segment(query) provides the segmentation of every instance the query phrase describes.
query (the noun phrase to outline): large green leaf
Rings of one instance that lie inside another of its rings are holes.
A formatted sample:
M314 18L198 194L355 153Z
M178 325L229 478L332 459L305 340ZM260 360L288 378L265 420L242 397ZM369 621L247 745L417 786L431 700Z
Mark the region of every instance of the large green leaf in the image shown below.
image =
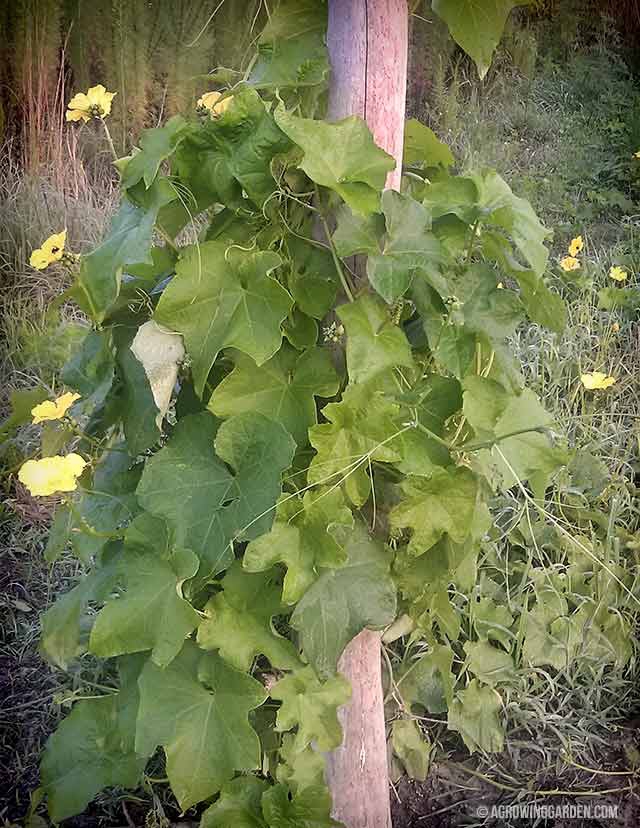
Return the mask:
M197 641L204 650L217 649L222 657L237 669L248 671L257 655L264 655L275 669L293 669L300 664L296 649L290 641L274 631L272 617L284 614L287 610L281 601L281 587L275 571L253 574L243 571L241 561L235 561L226 573L222 582L223 591L212 597L204 608L206 617L198 629Z
M447 724L450 730L454 730L460 733L466 746L471 753L479 749L488 752L501 752L504 744L504 729L500 720L499 713L502 707L500 698L496 691L489 687L481 685L476 678L469 683L466 689L458 693L450 707Z
M451 469L435 468L430 478L418 477L409 477L401 484L405 498L392 509L389 518L393 529L411 529L411 539L409 545L410 554L421 555L432 547L445 533L456 543L463 543L471 532L472 520L476 508L478 489L478 482L475 475L468 468L460 466Z
M403 153L403 163L407 165L422 164L428 167L442 166L446 168L451 166L455 163L455 159L448 146L437 138L432 130L415 119L410 119L405 122Z
M165 126L143 130L139 142L139 148L126 162L122 176L122 185L124 189L128 189L143 179L146 187L149 188L153 183L157 175L161 163L171 156L185 135L187 123L181 115L175 115L167 121Z
M478 205L482 212L483 221L490 224L497 225L506 231L528 264L538 276L542 275L546 267L550 251L543 245L550 232L542 225L528 201L515 195L501 176L495 171L489 170L472 177L478 189Z
M140 703L136 731L136 751L142 755L150 755L159 744L165 749L167 774L173 791L183 810L213 795L238 771L258 769L260 760L259 740L248 721L248 713L263 703L267 695L262 685L250 676L233 668L216 654L204 654L193 642L186 642L181 653L168 667L161 669L150 661L145 666L139 679Z
M216 415L224 417L248 411L257 411L281 423L290 432L300 449L308 442L308 428L317 423L315 396L331 398L339 389L339 380L328 349L313 348L300 354L284 345L275 356L259 367L252 359L240 353L234 355L235 369L216 387L209 403L210 410Z
M462 304L461 310L452 312L449 322L462 323L464 329L497 344L501 343L513 334L517 326L523 319L522 307L518 297L513 291L498 288L495 271L485 265L476 265L467 269L461 282L456 288L456 293Z
M491 64L493 54L502 36L508 16L514 7L522 4L523 0L432 0L432 8L446 23L453 38L476 63L480 78L484 78Z
M395 167L395 160L375 144L371 133L363 120L353 116L334 123L297 117L286 111L282 105L274 113L278 125L304 153L300 166L313 181L338 193L355 212L366 215L378 211L380 194L385 184L387 174Z
M137 666L137 660L123 677L122 691L108 696L82 700L76 703L71 712L48 739L40 765L41 783L47 797L50 818L56 823L82 812L99 791L110 786L136 787L146 761L134 752L134 742L131 719L137 705L137 691L135 681Z
M158 408L144 367L131 350L131 344L138 329L119 326L114 333L116 348L116 359L121 386L120 392L124 432L129 452L134 456L142 454L154 445L160 437L160 429L157 423Z
M408 366L413 365L409 344L403 331L390 318L388 309L381 300L372 295L364 295L356 301L339 307L336 311L344 323L347 334L347 368L351 383L364 382L393 367Z
M403 195L393 190L386 190L382 197L382 208L386 222L386 234L384 238L380 255L369 256L367 263L367 274L374 289L388 302L393 302L405 293L416 270L420 272L415 278L425 278L442 292L445 284L439 272L439 266L443 259L442 249L436 236L431 231L431 217L427 209L409 196Z
M327 404L321 413L328 422L312 427L309 433L310 441L317 453L310 465L308 475L309 483L338 485L343 483L348 498L357 506L364 504L369 497L371 486L369 472L371 461L398 462L403 458L401 436L402 428L397 425L396 419L402 409L390 400L384 393L371 383L348 386L340 402Z
M165 179L159 179L151 187L140 204L128 199L124 199L112 222L108 236L100 246L82 258L79 272L71 294L85 312L97 323L101 323L118 296L123 268L130 264L152 262L150 251L154 226L160 209L177 197L172 185Z
M82 628L88 620L85 615L89 602L104 602L117 583L118 575L117 559L120 552L119 542L112 554L91 572L82 576L79 582L74 588L58 597L54 604L47 609L41 620L42 628L40 642L40 650L49 661L65 671L69 663L85 649L82 642Z
M226 347L234 347L251 356L260 366L277 351L282 341L280 325L292 307L291 296L269 275L282 261L274 252L228 250L225 243L209 242L187 248L178 264L175 277L165 290L156 309L155 318L158 323L183 334L187 351L192 361L192 370L197 393L202 394L209 372L220 350Z
M420 202L392 190L387 190L382 194L381 207L385 218L386 232L381 239L372 233L370 239L365 218L359 222L357 217L349 216L346 207L338 213L338 224L334 240L340 256L349 256L358 253L367 253L367 273L370 283L385 301L392 303L406 292L417 269L440 290L444 290L444 282L439 273L439 266L443 258L440 242L431 232L431 214Z
M240 415L225 422L216 433L217 421L210 413L189 415L179 421L173 435L165 447L147 461L138 489L139 502L150 512L165 519L172 529L176 547L192 550L201 561L197 579L202 580L225 569L233 560L233 538L252 538L269 529L273 520L273 510L281 490L280 475L290 465L294 450L294 443L283 427L259 414ZM234 477L225 464L236 470Z
M343 828L342 823L337 822L331 818L330 813L332 805L329 790L323 785L298 791L290 800L287 787L283 785L275 785L263 794L262 803L263 813L269 828Z
M454 654L452 648L442 645L434 644L429 652L412 661L401 668L396 678L398 690L406 704L410 707L414 704L418 704L430 714L439 714L445 712L453 696L453 681L452 667Z
M324 39L327 23L326 6L313 0L284 0L272 12L257 42L258 55L248 81L257 88L266 87L284 88L289 87L311 86L323 83L329 71L328 55Z
M233 780L223 786L218 800L203 813L200 824L200 828L269 828L263 818L261 804L262 796L269 786L269 782L247 775Z
M468 640L463 646L467 657L467 666L470 672L482 682L493 687L497 684L513 680L515 676L515 669L513 659L510 654L486 641L473 642Z
M184 641L200 622L200 616L181 595L181 583L197 574L199 562L197 556L190 550L182 548L171 549L166 526L163 521L143 512L133 522L127 531L123 553L119 561L125 588L124 594L113 597L98 615L91 631L90 650L97 655L105 657L150 650L152 661L164 668L180 651Z
M326 678L335 674L339 657L350 640L364 628L380 629L393 622L396 612L396 589L389 575L389 554L382 545L370 538L365 527L357 523L346 546L347 562L340 568L326 570L308 590L299 602L291 618L291 624L300 634L303 652L320 678Z
M142 464L135 464L124 443L118 442L108 447L96 466L92 478L83 477L81 483L73 497L71 514L65 522L75 555L86 562L99 555L114 535L138 513L139 509L135 493L142 470ZM53 552L61 550L59 546Z
M323 752L335 749L341 744L343 736L338 716L338 708L349 701L351 694L350 684L342 675L336 675L321 683L312 668L308 665L281 679L270 690L271 697L282 702L277 714L276 730L285 732L297 726L296 745L298 750L302 750L313 743L315 749Z
M518 396L508 394L495 382L487 378L469 376L464 384L464 411L468 421L482 439L495 443L495 448L484 448L474 454L483 469L496 487L507 490L519 481L529 481L536 495L541 497L552 475L569 461L565 446L553 444L548 432L553 426L553 418L542 406L533 391L526 389Z
M84 405L88 402L98 405L103 402L113 383L115 365L112 344L111 330L96 331L90 330L82 342L79 348L64 366L61 376L64 383L74 389L82 395Z
M224 112L192 129L180 145L174 157L175 170L194 196L198 212L217 200L233 208L247 207L253 204L261 208L268 197L278 189L270 168L274 157L290 148L289 140L276 124L272 115L256 91L245 85L235 88L231 102ZM242 197L244 191L249 202Z
M317 319L322 319L331 308L335 300L337 276L334 263L328 250L294 236L289 236L286 241L291 260L288 287L300 310L306 314Z
M410 719L401 719L392 723L392 743L394 751L402 762L409 777L422 781L426 779L430 764L431 746L425 739L416 722Z
M345 530L353 527L353 519L350 509L346 506L340 489L318 489L306 492L302 498L288 496L282 499L278 505L275 522L270 532L251 542L244 553L243 566L250 572L262 571L280 562L287 567L281 599L287 604L296 603L315 580L322 568L341 566L345 562L344 541Z
M566 308L561 296L551 291L545 283L541 273L519 263L513 252L512 246L508 238L497 230L484 232L481 240L484 255L497 262L508 275L517 280L521 290L520 297L530 320L559 333L564 330L566 322Z
M301 749L298 744L296 734L290 733L282 734L282 739L279 751L279 756L282 761L278 766L276 772L277 780L287 785L293 793L312 787L325 785L325 757L311 746Z

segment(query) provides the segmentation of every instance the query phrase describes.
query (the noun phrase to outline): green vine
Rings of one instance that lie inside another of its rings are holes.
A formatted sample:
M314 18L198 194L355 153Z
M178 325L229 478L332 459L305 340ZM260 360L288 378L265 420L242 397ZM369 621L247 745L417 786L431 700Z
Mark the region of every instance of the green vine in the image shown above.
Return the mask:
M403 714L391 732L395 751L416 774L425 773L425 748L404 695L419 670L431 675L432 713L448 712L448 727L461 733L469 749L499 750L503 744L494 674L511 663L496 634L472 645L464 671L454 657L461 624L454 591L473 584L480 547L493 522L489 508L494 492L520 485L537 500L566 460L566 449L553 438L551 419L525 384L505 342L526 317L559 332L565 323L562 301L545 286L546 232L530 207L492 170L456 176L452 154L424 125L407 124L405 158L411 169L400 192L382 190L395 161L376 145L366 125L355 116L334 124L317 117L329 67L322 39L327 11L313 2L281 5L272 15L249 74L210 109L144 132L133 155L119 161L123 198L106 241L79 261L72 297L92 321L92 328L62 378L80 397L69 411L83 433L67 446L88 463L57 512L46 555L53 563L68 544L88 569L81 582L43 615L42 651L63 670L84 652L113 661L114 692L78 701L47 744L42 761L42 784L54 822L82 812L102 787L152 785L165 775L182 810L205 804L202 828L241 824L239 814L251 814L253 826L333 826L321 755L342 742L337 710L351 690L336 668L346 643L364 628L389 629L429 644L419 662L404 663L390 692ZM344 261L366 255L366 274L349 276Z

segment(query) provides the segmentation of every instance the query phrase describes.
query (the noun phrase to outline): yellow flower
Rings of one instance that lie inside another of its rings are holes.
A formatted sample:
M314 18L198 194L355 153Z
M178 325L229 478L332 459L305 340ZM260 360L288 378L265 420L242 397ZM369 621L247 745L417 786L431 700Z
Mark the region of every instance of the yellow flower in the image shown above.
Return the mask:
M574 257L578 255L584 249L584 244L582 236L578 235L577 237L573 238L568 248L568 252L570 257Z
M66 121L89 121L92 117L103 118L110 114L111 110L112 100L116 93L107 91L102 84L89 88L87 93L78 93L72 97L68 105L66 116Z
M38 248L33 250L30 259L30 265L37 270L43 270L52 263L62 259L64 252L67 229L52 235Z
M609 273L610 278L618 282L623 282L627 280L628 275L626 271L622 267L618 266L611 266Z
M200 109L208 110L212 115L217 116L222 114L228 107L233 99L233 96L229 96L220 101L222 93L217 91L212 91L202 95L198 100L196 106Z
M62 419L76 400L80 399L80 395L75 393L67 392L53 401L45 401L35 406L31 411L33 418L33 423L37 424L45 421Z
M497 285L497 289L504 289L504 284L501 282L500 281Z
M638 150L638 151L634 153L633 157L637 159L640 159L640 150Z
M612 325L612 328L613 332L618 333L620 330L620 326L618 322L614 322Z
M565 256L560 262L560 266L563 270L567 272L576 270L580 268L580 263L578 259L572 256Z
M588 390L602 390L607 389L615 384L616 380L613 376L609 376L601 372L596 371L592 373L586 373L581 375L581 381L584 387Z
M74 491L77 487L77 479L82 473L87 463L80 455L72 453L65 456L58 455L37 460L29 460L23 464L18 473L18 478L34 496L46 496L59 492L67 492Z

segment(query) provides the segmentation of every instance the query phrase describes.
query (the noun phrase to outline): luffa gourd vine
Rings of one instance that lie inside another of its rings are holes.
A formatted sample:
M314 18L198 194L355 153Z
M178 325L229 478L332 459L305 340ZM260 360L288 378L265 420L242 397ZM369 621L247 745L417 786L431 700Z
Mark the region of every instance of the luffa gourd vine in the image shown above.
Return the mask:
M415 630L431 645L450 725L464 733L465 715L497 716L494 690L476 678L457 693L452 663L460 625L450 585L473 582L478 549L491 525L491 493L524 482L539 496L566 455L553 441L550 418L524 382L505 342L525 317L559 331L563 324L563 304L544 284L546 232L531 209L494 171L455 176L453 156L430 130L416 122L406 124L404 190L382 192L393 163L358 117L331 124L318 118L328 69L323 37L327 13L321 4L295 2L274 10L249 75L228 86L189 120L179 116L142 134L136 152L120 161L122 201L105 242L78 261L70 294L93 324L63 375L82 434L67 445L80 459L69 473L80 482L57 511L46 554L53 563L69 543L88 573L43 616L42 651L62 670L84 652L113 660L113 693L78 701L47 743L42 762L42 787L55 822L82 811L104 786L136 787L161 762L181 809L205 803L203 827L238 825L239 814L251 814L255 826L333 826L321 755L342 741L336 710L351 690L336 668L345 645L363 628ZM394 728L394 741L413 739L409 720ZM366 257L366 270L354 267L354 256Z

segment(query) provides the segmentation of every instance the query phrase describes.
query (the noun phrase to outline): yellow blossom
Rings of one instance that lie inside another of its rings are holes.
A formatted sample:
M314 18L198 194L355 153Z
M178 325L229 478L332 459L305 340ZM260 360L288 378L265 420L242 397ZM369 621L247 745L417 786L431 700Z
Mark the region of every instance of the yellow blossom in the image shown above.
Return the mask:
M197 102L197 108L208 110L212 115L217 116L222 114L229 106L234 96L229 96L220 101L223 93L216 91L212 91L202 95Z
M597 371L590 373L581 374L581 381L584 387L588 390L601 390L608 389L616 383L616 379L612 376Z
M613 332L618 333L620 330L620 326L618 322L614 322L612 325L612 328Z
M77 479L82 473L88 462L75 452L64 456L58 455L37 460L28 460L21 467L18 474L18 478L34 496L47 496L59 492L67 492L74 491L77 487Z
M580 263L578 259L572 256L565 256L560 262L560 266L563 270L567 272L576 270L580 268Z
M638 151L634 153L633 157L637 159L640 159L640 150L638 150Z
M100 84L88 89L87 93L78 93L72 97L68 105L66 116L66 121L89 121L92 117L103 118L110 114L111 110L112 100L116 94L115 92L108 92L103 85Z
M568 248L568 252L570 257L574 257L578 255L584 249L584 244L582 236L578 235L577 237L573 238Z
M501 282L500 281L497 285L497 289L504 289L504 284Z
M80 395L76 393L67 392L53 401L45 401L35 406L31 411L33 418L33 423L37 424L45 421L62 419L76 400L80 399Z
M62 259L64 252L67 229L52 235L44 241L41 247L33 250L30 259L30 265L37 270L43 270L52 263Z
M618 266L611 266L609 273L610 278L618 282L623 282L627 280L628 275L626 271L622 267Z

